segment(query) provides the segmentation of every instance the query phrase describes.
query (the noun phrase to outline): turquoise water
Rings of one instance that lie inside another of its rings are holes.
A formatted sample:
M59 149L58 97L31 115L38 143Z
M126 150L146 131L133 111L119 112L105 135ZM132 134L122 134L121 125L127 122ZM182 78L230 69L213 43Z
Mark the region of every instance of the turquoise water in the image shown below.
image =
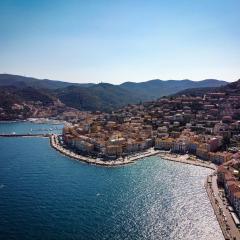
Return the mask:
M220 228L217 222L203 186L205 177L209 174L210 170L197 167L163 160L157 157L152 157L124 167L106 168L84 164L61 155L50 147L48 139L38 138L0 138L0 239L19 239L24 240L37 239L77 239L81 240L124 239L138 240L164 239L177 240L181 239L216 240L223 239Z

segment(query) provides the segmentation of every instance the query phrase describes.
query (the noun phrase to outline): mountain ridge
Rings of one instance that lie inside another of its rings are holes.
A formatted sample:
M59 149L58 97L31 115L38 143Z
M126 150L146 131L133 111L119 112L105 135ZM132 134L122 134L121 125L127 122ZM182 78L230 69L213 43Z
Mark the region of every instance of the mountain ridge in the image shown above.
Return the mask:
M26 94L27 91L31 95L31 99L34 103L34 93L37 97L35 101L44 103L50 97L54 99L54 101L59 101L67 107L73 108L84 111L104 111L109 112L128 104L133 104L141 102L154 100L164 96L168 96L185 89L192 88L215 87L225 86L228 83L224 81L213 79L208 79L200 81L193 81L188 79L182 80L165 80L155 79L144 82L137 83L131 82L126 82L118 85L110 84L112 83L84 84L72 83L45 79L41 80L34 78L8 74L0 74L0 89L6 89L0 93L0 98L6 97L8 92L7 88L8 86L15 87L14 95L14 99L18 99L18 103L22 101L24 102L28 101ZM14 94L10 90L9 95ZM12 105L6 108L11 109ZM11 100L9 104L13 104Z

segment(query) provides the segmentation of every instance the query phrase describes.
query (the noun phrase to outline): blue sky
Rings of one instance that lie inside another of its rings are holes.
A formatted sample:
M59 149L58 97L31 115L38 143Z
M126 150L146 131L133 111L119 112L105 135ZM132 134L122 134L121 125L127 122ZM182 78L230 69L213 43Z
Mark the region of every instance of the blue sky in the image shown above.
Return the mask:
M143 1L91 0L82 1L77 0L0 0L0 73L10 73L36 77L62 80L74 82L101 82L118 83L126 81L143 81L156 78L163 79L189 79L198 80L208 78L216 78L230 81L234 81L240 78L240 0L147 0Z

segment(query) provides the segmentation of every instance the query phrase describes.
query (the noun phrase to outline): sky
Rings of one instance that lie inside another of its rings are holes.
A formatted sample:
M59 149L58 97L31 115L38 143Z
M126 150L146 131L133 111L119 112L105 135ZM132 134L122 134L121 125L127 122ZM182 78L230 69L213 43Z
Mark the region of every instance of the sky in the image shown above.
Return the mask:
M155 0L95 0L0 0L0 73L6 73L74 82L92 82L96 83L105 82L116 84L127 81L139 82L154 79L184 79L199 80L209 78L215 78L230 81L234 81L240 78L240 0Z

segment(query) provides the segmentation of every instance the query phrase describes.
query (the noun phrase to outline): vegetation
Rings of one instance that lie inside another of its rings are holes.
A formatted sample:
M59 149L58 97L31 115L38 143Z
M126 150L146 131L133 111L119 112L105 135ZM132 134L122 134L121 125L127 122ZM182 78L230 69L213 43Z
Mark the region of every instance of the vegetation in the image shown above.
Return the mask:
M164 95L169 95L190 87L214 87L226 84L226 82L212 79L196 82L189 80L175 80L163 81L158 79L140 83L128 82L119 85L115 85L106 83L94 84L81 84L58 81L54 81L45 79L42 80L21 76L6 74L0 74L0 107L5 111L10 113L14 104L22 104L25 102L31 102L38 103L44 106L49 106L53 104L53 101L58 99L67 106L81 110L94 111L104 111L108 112L128 104L138 103L143 101L152 100L163 96ZM13 111L17 114L17 110Z

